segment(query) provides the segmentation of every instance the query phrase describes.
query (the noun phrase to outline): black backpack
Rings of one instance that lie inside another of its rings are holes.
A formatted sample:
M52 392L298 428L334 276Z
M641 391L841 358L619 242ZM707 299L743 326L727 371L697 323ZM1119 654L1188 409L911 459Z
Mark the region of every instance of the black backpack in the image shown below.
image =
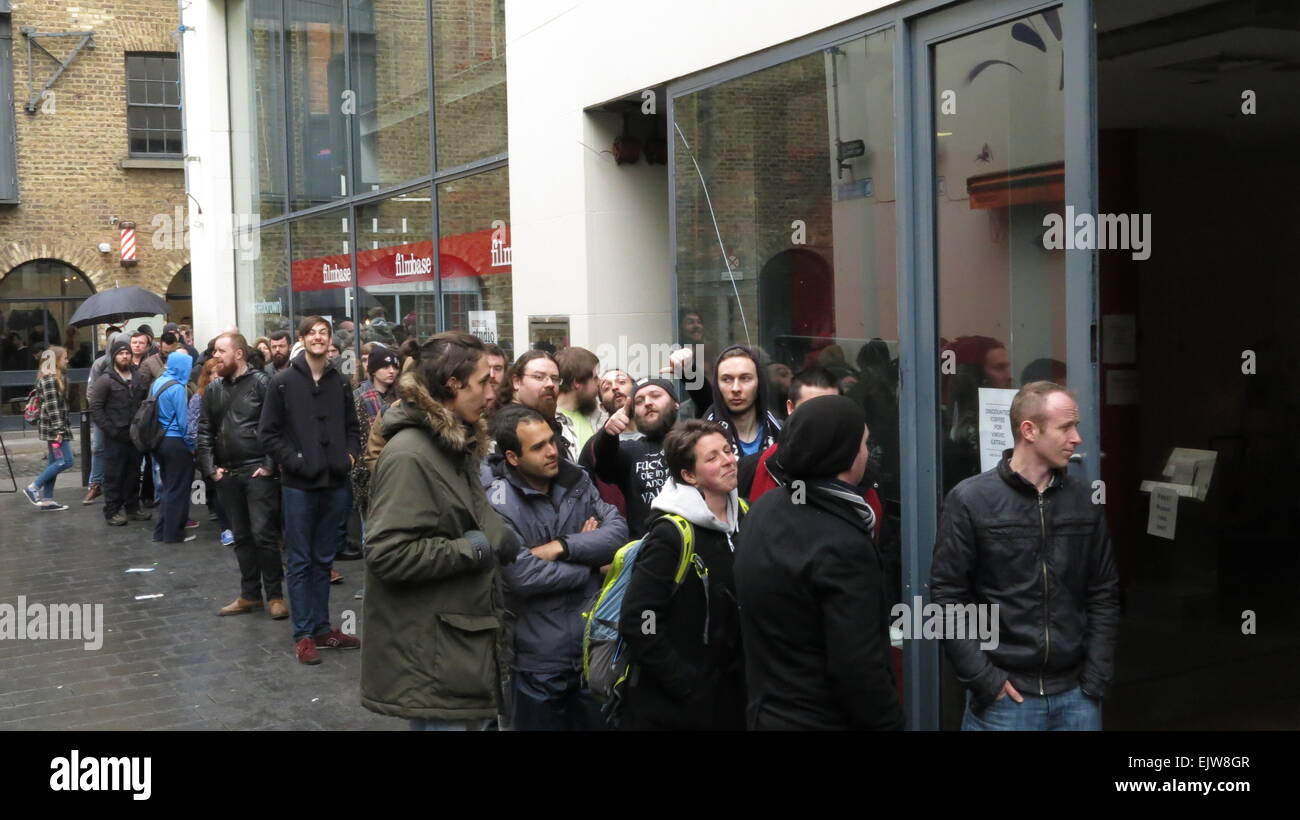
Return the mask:
M144 399L132 419L129 430L131 440L136 449L144 454L155 451L165 438L165 431L158 420L157 399L163 392L181 383L174 379L170 379L171 383L162 387L155 393L151 392Z

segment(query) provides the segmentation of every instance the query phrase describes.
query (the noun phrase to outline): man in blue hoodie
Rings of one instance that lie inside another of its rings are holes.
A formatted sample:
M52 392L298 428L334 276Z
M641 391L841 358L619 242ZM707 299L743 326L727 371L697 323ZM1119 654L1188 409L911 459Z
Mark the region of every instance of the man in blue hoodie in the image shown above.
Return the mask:
M188 398L186 386L193 363L192 357L181 347L168 354L164 372L150 385L150 394L156 397L158 422L164 431L164 437L154 454L160 466L163 490L160 506L161 513L152 539L166 543L179 543L194 540L194 535L185 536L185 526L189 516L190 492L194 471L193 451L186 437L188 418Z

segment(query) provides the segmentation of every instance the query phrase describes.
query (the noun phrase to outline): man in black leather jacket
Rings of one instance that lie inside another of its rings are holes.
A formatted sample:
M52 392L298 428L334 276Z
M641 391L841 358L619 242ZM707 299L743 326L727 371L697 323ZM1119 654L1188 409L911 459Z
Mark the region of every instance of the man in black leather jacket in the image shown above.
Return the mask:
M274 461L266 454L259 440L260 418L270 379L263 371L247 367L248 344L242 335L228 332L215 339L213 356L222 362L218 369L219 380L212 381L204 393L197 437L197 464L203 476L212 479L231 523L235 553L241 575L241 593L236 600L219 610L219 616L241 614L268 606L273 619L282 620L289 615L283 596L283 574L278 537L280 492Z
M1102 504L1093 504L1089 485L1066 475L1066 466L1079 442L1077 405L1069 393L1057 384L1041 381L1023 385L1010 406L1015 448L1006 451L996 468L960 482L948 495L939 524L932 566L932 601L942 606L998 605L997 645L982 650L980 638L945 635L945 649L961 680L969 689L962 730L1017 729L1101 729L1101 702L1112 679L1119 618L1118 583Z

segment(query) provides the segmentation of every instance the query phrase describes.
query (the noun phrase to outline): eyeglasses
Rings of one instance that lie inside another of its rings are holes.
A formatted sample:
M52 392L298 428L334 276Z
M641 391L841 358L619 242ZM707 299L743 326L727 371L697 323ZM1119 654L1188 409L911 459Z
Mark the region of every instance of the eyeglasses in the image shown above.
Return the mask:
M546 374L534 372L525 374L525 377L540 383L545 383L548 381L552 384L558 386L563 382L559 375L549 376Z

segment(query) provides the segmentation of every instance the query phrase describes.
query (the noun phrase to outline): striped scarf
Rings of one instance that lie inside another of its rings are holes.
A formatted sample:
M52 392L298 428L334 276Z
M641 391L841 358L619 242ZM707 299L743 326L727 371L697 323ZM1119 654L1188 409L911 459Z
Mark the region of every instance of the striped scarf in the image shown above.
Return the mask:
M810 481L810 486L813 491L828 497L836 499L850 506L858 514L870 533L875 533L875 512L863 497L858 489L836 479Z

